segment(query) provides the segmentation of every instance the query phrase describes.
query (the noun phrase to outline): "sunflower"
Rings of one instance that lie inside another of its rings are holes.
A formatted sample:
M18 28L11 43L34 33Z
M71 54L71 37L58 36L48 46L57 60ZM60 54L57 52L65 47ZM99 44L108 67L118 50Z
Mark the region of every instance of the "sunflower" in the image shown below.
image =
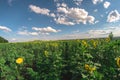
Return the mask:
M83 46L87 47L87 42L84 40L82 40L82 42Z
M97 45L97 42L93 42L93 45L95 49Z
M89 70L90 66L87 64L85 64L85 69L88 70Z
M47 58L49 54L48 55L48 51L44 51L44 54Z
M87 64L85 64L85 69L91 73L96 70L96 67L91 67Z
M90 68L89 69L90 74L91 73L96 70L96 67L92 67Z
M120 66L120 57L117 58L117 64L119 68Z
M106 38L106 42L110 42L110 38Z
M19 64L23 63L23 58L20 57L16 59L16 63Z

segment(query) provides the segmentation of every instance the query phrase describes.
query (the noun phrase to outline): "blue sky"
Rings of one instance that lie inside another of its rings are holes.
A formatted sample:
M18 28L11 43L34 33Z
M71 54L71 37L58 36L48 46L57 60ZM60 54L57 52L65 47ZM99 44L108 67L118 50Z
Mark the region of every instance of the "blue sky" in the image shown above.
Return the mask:
M110 32L113 32L114 36L119 36L120 32L120 10L119 6L120 0L0 0L0 36L4 37L5 38L11 42L29 41L34 40L50 40L69 39L74 39L79 38L77 39L87 38L106 37L107 37Z

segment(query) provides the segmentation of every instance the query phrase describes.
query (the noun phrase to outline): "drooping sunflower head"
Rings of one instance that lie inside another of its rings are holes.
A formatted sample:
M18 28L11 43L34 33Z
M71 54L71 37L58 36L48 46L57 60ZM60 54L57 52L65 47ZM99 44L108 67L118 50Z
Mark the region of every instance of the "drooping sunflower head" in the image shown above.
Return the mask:
M85 70L86 70L91 73L96 70L96 67L94 66L95 67L91 67L87 64L85 64Z
M16 59L16 63L19 64L23 63L23 58L20 57Z
M110 38L106 38L106 42L110 42Z
M93 45L95 49L97 45L97 42L93 42Z
M48 51L44 51L44 54L47 58L49 54L48 55Z
M91 73L96 70L96 67L93 67L89 68L90 73Z
M87 64L85 64L85 69L88 70L89 70L90 66Z
M87 47L88 46L86 41L84 40L82 40L82 42L83 46Z
M117 58L117 64L119 68L120 66L120 57Z

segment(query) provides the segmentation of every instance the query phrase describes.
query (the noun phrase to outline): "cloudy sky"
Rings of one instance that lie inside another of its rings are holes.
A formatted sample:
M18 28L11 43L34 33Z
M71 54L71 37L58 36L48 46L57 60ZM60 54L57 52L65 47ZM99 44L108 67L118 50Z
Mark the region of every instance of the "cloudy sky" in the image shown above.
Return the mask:
M106 37L111 32L113 32L114 36L119 36L120 34L120 5L119 7L120 0L0 0L0 35L10 41L10 42L19 41L40 40L53 40L66 39L87 38Z

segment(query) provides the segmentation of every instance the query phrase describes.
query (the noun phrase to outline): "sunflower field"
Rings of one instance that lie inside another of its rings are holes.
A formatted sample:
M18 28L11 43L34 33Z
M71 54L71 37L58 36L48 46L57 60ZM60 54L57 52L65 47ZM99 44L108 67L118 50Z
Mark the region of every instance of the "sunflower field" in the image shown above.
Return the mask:
M48 41L37 41L31 42L13 43L0 43L0 80L119 80L120 78L120 40L112 40L108 38L104 39L100 39L80 40L68 40Z

